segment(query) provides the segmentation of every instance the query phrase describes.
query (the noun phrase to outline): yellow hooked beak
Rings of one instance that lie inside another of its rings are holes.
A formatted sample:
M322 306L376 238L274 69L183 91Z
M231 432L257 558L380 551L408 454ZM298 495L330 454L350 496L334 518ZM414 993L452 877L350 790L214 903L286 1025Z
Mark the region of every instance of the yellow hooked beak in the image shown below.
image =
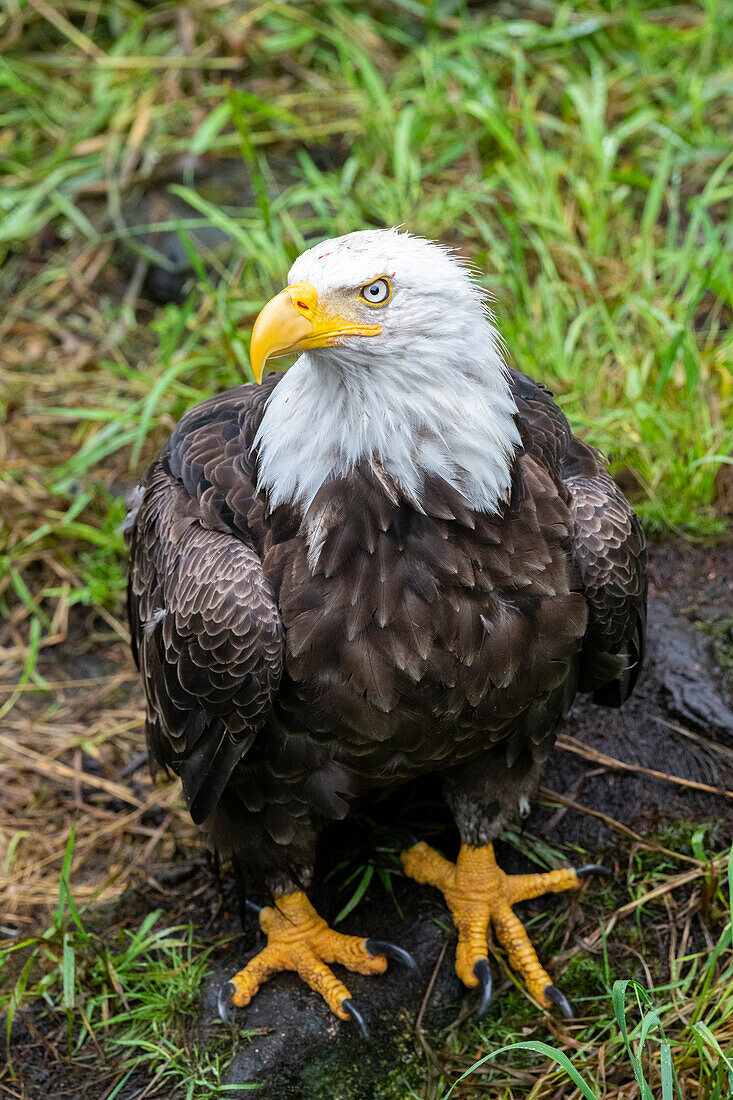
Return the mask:
M257 382L261 382L264 368L268 359L289 353L319 347L336 346L349 336L375 336L382 332L381 326L362 324L352 317L332 312L319 302L317 290L310 283L304 282L287 287L267 303L256 319L251 336L250 357L253 374Z

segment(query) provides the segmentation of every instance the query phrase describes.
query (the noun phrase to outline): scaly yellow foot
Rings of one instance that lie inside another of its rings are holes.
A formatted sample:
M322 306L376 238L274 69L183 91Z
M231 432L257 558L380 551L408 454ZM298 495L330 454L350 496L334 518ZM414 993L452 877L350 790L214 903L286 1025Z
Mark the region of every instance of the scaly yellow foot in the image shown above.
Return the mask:
M579 876L594 872L601 873L606 870L593 864L576 871L570 868L545 873L508 876L497 866L492 844L476 848L462 844L456 863L452 863L421 841L400 855L406 875L419 882L435 886L443 893L459 933L455 969L460 979L470 988L482 986L482 1000L479 1016L487 1007L492 993L487 957L487 940L490 923L499 942L506 949L510 965L522 975L531 995L546 1009L556 1003L567 1017L572 1015L569 1005L542 966L523 926L512 910L513 904L551 892L559 892L579 887Z
M320 993L333 1012L343 1020L353 1019L367 1036L365 1023L353 1005L348 989L332 972L327 964L339 963L356 972L364 974L381 974L387 969L387 955L414 968L415 964L409 954L390 942L345 935L332 930L311 905L305 893L297 891L277 896L274 906L261 909L259 915L260 926L267 936L267 945L240 971L223 988L219 998L219 1014L226 1020L225 994L230 992L232 1004L242 1007L248 1004L264 982L280 971L296 971L310 987Z

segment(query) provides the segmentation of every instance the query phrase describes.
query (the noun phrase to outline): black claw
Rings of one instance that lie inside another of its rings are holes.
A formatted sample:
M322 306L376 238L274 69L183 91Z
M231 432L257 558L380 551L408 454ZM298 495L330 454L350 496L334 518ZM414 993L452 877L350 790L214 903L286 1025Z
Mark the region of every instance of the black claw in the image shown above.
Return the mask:
M479 982L480 996L479 1003L475 1015L477 1019L481 1019L486 1013L492 1000L492 979L491 972L487 958L482 958L477 961L474 967L474 973Z
M371 938L366 940L365 945L366 949L370 956L385 956L401 963L410 969L417 970L417 963L409 952L390 941L374 939Z
M370 1037L368 1029L363 1017L359 1011L355 1008L351 999L347 998L342 1003L349 1013L352 1019L356 1024L361 1032L365 1040L369 1043Z
M231 998L236 991L235 985L229 981L224 984L219 991L217 1003L219 1017L227 1025L230 1021L230 1010L232 1006ZM228 1000L224 999L228 996Z
M574 1019L574 1014L570 1005L563 993L558 988L553 985L549 985L545 987L544 994L546 999L558 1006L563 1015L567 1019Z
M586 864L581 867L576 869L576 874L578 878L593 875L608 877L612 877L612 871L602 865L596 864Z

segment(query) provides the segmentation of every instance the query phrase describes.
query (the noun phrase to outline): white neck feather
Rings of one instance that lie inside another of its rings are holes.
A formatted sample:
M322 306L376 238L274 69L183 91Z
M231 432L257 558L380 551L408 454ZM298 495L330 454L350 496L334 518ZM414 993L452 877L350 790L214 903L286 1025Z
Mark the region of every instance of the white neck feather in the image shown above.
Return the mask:
M388 472L409 500L419 507L425 475L437 475L463 494L476 511L495 512L509 494L512 458L520 438L513 418L516 410L496 331L487 317L473 314L461 333L454 330L443 339L428 331L416 341L413 333L409 346L395 348L393 356L371 355L367 343L304 353L276 386L269 400L254 443L259 451L259 487L269 493L270 508L293 501L306 513L321 485L330 477L346 476L360 462L376 461Z

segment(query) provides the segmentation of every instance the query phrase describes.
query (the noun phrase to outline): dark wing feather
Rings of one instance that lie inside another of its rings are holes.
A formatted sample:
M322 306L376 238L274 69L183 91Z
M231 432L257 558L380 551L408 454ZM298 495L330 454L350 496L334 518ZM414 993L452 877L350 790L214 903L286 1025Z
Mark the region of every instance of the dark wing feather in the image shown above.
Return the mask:
M273 591L264 575L258 554L246 540L246 511L229 512L227 525L211 498L211 482L207 475L207 448L215 451L227 433L230 416L219 415L216 400L200 424L182 421L166 452L151 467L139 491L127 525L131 558L128 591L128 610L134 653L142 674L147 701L147 736L152 762L179 773L193 820L203 822L216 806L232 772L267 719L282 672L284 647L282 626ZM252 481L240 469L239 493L254 498ZM247 410L239 390L239 413ZM235 402L229 395L229 414ZM201 419L201 405L194 414Z
M570 491L570 506L575 526L573 546L589 608L589 622L581 657L580 690L592 691L594 702L610 706L620 706L630 694L637 680L643 660L647 588L646 565L646 544L640 524L615 482L605 470L600 470L596 477L571 477L566 483Z
M594 702L618 707L632 691L643 661L647 587L645 539L639 521L623 495L607 471L602 454L573 436L568 421L545 387L517 371L510 372L519 414L519 426L525 450L558 473L564 483L573 524L572 553L589 611L588 625L582 649L579 690L593 692Z

